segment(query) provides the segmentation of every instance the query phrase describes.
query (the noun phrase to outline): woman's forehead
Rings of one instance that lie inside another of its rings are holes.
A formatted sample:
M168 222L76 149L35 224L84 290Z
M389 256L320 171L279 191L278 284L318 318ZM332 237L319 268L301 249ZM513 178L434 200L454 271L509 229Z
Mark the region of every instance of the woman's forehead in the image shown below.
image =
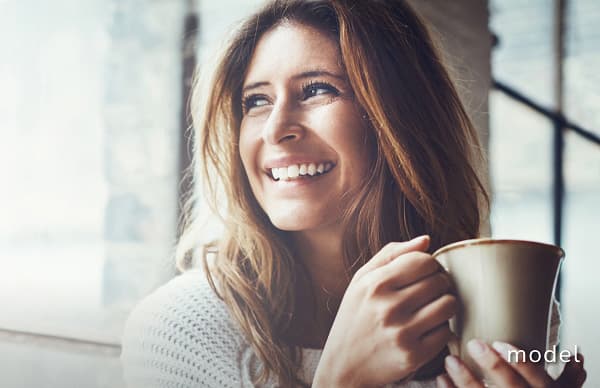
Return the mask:
M343 76L344 72L341 63L340 53L337 42L329 35L315 28L301 24L287 22L278 25L266 32L260 39L251 58L243 85L259 82L277 76L291 76L317 70Z

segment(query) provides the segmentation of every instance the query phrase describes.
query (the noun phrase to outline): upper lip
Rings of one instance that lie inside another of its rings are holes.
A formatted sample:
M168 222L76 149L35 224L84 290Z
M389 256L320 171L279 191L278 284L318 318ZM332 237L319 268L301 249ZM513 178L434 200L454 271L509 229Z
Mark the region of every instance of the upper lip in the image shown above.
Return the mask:
M315 163L315 164L331 162L334 166L336 163L332 160L326 157L322 157L301 155L287 155L285 156L275 157L265 160L263 167L265 171L269 171L274 168L278 168L287 167L291 165L295 165Z

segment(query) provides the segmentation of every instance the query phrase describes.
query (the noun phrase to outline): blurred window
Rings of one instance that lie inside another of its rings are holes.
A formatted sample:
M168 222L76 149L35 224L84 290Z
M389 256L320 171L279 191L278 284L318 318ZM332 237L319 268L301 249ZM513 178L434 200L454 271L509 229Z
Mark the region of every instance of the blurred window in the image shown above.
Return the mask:
M181 101L181 50L185 3L92 0L0 1L0 171L0 307L0 331L1 385L11 387L50 386L122 387L118 358L122 328L128 312L141 297L173 274L172 249L175 238L178 196Z
M600 285L594 277L600 268L593 246L600 224L600 110L600 77L596 71L600 66L600 2L593 0L564 0L563 17L564 22L562 67L563 71L562 96L564 117L568 123L562 133L562 146L555 147L554 139L556 122L553 116L557 101L555 76L557 59L554 37L557 30L558 1L536 0L525 2L514 0L491 0L490 27L499 39L492 60L494 78L501 87L491 93L490 103L491 121L490 150L490 168L494 198L491 218L493 236L498 237L532 239L561 244L566 252L561 278L561 294L563 318L562 346L569 350L575 344L583 348L587 370L600 369L600 333L596 330L597 308L590 305L590 295L600 294ZM557 218L555 207L558 170L564 177L562 216ZM543 114L502 91L502 86L510 89L550 114ZM590 373L586 386L600 386L600 379Z

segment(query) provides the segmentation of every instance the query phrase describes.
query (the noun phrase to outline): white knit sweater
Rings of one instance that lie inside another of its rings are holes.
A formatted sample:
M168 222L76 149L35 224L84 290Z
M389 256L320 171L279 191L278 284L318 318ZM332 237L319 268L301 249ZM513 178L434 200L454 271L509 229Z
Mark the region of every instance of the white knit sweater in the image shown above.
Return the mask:
M252 387L252 379L261 364L230 315L223 301L219 299L200 270L191 270L173 279L140 302L132 312L126 324L123 337L121 359L125 380L130 388L223 388ZM304 348L300 376L307 384L312 381L322 350ZM435 381L410 381L401 386L407 388L424 388L435 387ZM553 326L555 339L558 324ZM273 388L275 383L271 381L266 385Z

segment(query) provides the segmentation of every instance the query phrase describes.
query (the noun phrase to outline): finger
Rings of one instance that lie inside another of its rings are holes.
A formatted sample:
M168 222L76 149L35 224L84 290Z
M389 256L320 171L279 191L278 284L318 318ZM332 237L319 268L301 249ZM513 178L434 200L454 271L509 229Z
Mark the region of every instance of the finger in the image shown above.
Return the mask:
M392 261L400 255L413 251L424 251L428 249L430 241L430 237L427 235L423 235L408 241L390 243L385 246L372 258L357 271L357 273L367 273Z
M454 333L450 329L448 324L444 323L433 329L428 332L420 338L420 340L422 345L423 353L427 356L423 358L429 359L433 357L439 353L441 349L445 347L451 339L455 337Z
M584 356L580 353L575 354L577 355L571 355L568 360L565 364L565 368L568 366L574 368L576 368L583 369L584 365Z
M528 361L526 357L520 358L518 355L519 349L508 343L496 341L492 345L495 351L517 371L527 382L531 387L547 387L553 384L554 382L546 372L542 366Z
M527 384L523 377L497 353L481 340L470 340L467 346L468 352L489 378L499 386L521 387L526 388Z
M436 383L438 388L456 388L456 387L449 376L446 374L442 374L444 375L439 375L436 379Z
M562 387L581 387L585 381L587 377L587 373L584 367L583 361L583 357L578 352L577 356L571 356L568 362L566 363L563 371L557 380L557 383ZM579 362L575 360L579 360Z
M396 290L407 287L429 276L442 271L441 265L428 253L417 251L413 251L401 255L386 265L373 270L371 274L378 279L381 287Z
M414 316L410 325L421 335L423 335L429 331L446 322L456 314L458 307L458 302L455 296L449 294L445 294L418 310Z
M435 300L444 294L448 293L451 290L452 284L446 272L436 272L404 288L401 293L401 299L397 302L408 312L414 312Z
M452 382L455 386L463 388L484 388L483 383L476 378L472 373L457 357L453 356L447 356L445 360L445 367Z
M582 387L587 378L587 371L584 369L570 369L568 363L565 368L557 380L558 386L561 387L577 388Z

